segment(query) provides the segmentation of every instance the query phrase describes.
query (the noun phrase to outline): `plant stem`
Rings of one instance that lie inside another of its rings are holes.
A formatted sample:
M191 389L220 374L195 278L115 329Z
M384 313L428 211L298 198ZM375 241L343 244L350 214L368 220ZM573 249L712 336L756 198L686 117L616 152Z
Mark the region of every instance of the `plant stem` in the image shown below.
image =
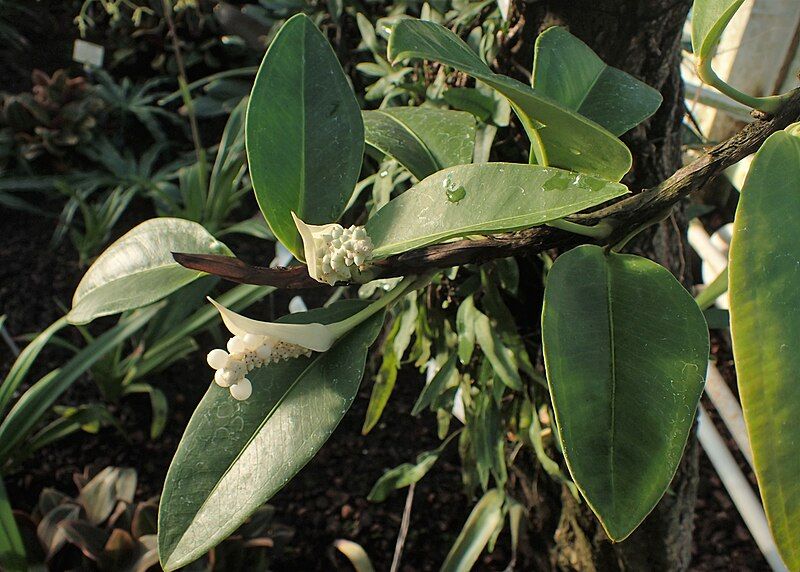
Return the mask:
M202 144L196 115L188 84L188 80L183 59L176 28L172 14L171 0L162 0L164 14L170 33L171 40L175 54L176 63L178 68L178 78L179 88L188 116L193 141L200 169L201 186L206 193L208 189L208 175L205 149Z
M386 307L395 301L401 296L417 287L418 280L418 276L407 276L391 291L362 310L347 319L329 325L337 338L343 335L382 309Z
M738 90L720 78L713 69L711 63L711 57L706 58L701 58L697 63L697 69L698 75L702 81L718 90L732 99L754 109L767 113L773 114L778 111L789 98L793 95L794 90L780 95L761 97L757 97L746 94Z
M546 226L559 229L576 234L596 239L602 239L610 236L613 230L613 226L606 221L602 221L595 225L589 226L570 222L564 219L558 219L545 223Z

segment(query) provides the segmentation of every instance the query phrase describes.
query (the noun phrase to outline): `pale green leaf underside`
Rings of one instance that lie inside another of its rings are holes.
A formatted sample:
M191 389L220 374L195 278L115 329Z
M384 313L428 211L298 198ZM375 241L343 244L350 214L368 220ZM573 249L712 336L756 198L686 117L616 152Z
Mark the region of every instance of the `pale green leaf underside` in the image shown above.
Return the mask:
M366 111L362 112L365 130L365 139L367 144L396 159L420 180L444 168L456 165L471 163L475 139L475 121L470 113L421 107L399 107L382 110Z
M661 104L662 98L658 91L619 69L606 65L586 44L562 27L554 26L542 33L536 40L532 83L535 90L600 125L615 135L621 135L653 114Z
M80 282L73 297L72 308L67 317L70 323L83 324L96 318L144 306L159 300L204 274L182 267L172 259L172 252L228 255L232 254L226 246L217 240L200 224L183 219L160 217L140 224L113 243L95 260Z
M442 565L441 572L467 572L471 570L494 533L503 520L503 507L504 497L502 491L494 488L485 493L472 510L463 528Z
M623 540L639 525L664 494L679 464L702 390L709 349L708 333L704 318L691 296L666 269L647 259L629 255L606 255L600 246L581 246L559 257L548 275L542 319L543 346L549 387L565 458L574 481L612 540Z
M375 256L381 258L452 238L473 235L497 233L525 228L563 217L620 196L628 192L624 185L559 169L517 163L484 163L458 166L435 173L385 205L367 222L366 229L373 242ZM454 203L448 196L448 190L464 197Z
M800 219L800 195L797 184L800 179L800 135L796 124L786 131L773 134L756 154L740 196L735 218L729 270L730 323L740 396L754 458L754 466L767 517L782 558L790 570L800 569L800 427L797 420L800 409L800 303L800 229L795 222Z
M629 150L622 142L600 126L580 115L563 107L549 98L541 95L530 87L511 78L494 73L462 40L446 28L432 22L406 19L394 26L388 47L388 56L393 61L411 58L436 60L479 79L506 97L521 120L532 141L540 140L547 157L537 155L538 162L594 175L618 182L630 168L632 159ZM535 152L539 146L533 145Z
M272 41L256 76L248 106L246 121L246 147L253 187L259 206L273 233L297 257L302 259L302 244L291 216L292 211L309 224L329 223L338 219L351 195L360 171L364 145L363 126L359 106L335 54L324 36L306 15L298 14L287 21Z
M159 510L159 553L164 569L172 570L192 562L233 532L244 520L281 488L309 461L329 437L352 403L363 375L367 350L378 334L383 318L381 311L346 335L329 352L268 365L247 374L253 385L253 395L244 402L235 401L227 390L212 384L191 419L168 472ZM284 317L286 321L332 323L341 320L366 307L362 301L345 301L327 308Z
M706 58L712 56L715 48L723 31L740 6L744 3L744 0L694 0L691 19L692 29L692 46L696 58Z

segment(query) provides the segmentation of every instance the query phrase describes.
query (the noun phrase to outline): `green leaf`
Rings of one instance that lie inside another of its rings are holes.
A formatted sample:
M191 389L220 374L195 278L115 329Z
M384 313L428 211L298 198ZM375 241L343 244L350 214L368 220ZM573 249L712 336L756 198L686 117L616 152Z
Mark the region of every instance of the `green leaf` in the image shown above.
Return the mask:
M119 501L132 503L136 487L137 478L136 471L130 468L106 467L86 484L81 490L78 499L86 514L86 518L92 525L98 525L109 517Z
M692 28L691 32L693 52L697 59L704 59L712 56L723 31L739 8L745 0L695 0L693 5L691 21Z
M303 246L291 216L292 210L309 225L335 222L344 210L359 176L364 146L363 125L359 106L335 54L324 36L306 15L298 14L287 21L272 41L257 74L249 102L246 121L246 145L253 188L259 205L274 235L300 260L303 256Z
M418 107L401 107L372 111L363 111L366 143L398 161L420 180L444 168L471 163L475 140L475 121L469 113L457 111Z
M200 224L182 219L164 217L149 220L137 226L109 246L90 267L79 284L73 297L72 308L67 317L69 322L75 324L85 324L99 317L145 306L161 299L205 274L185 268L173 260L171 252L184 252L206 254L231 255L230 250L206 231Z
M493 327L488 317L484 314L476 310L476 317L474 325L476 340L480 346L481 350L490 362L496 376L508 387L515 390L522 390L523 386L519 373L516 359L513 353L501 340L496 327Z
M432 451L426 451L417 456L415 464L405 463L387 471L376 481L367 498L370 502L382 502L395 490L410 486L423 478L430 470L436 462L450 439L448 439L438 448Z
M800 429L797 422L800 405L800 385L797 378L800 367L800 306L796 297L800 291L800 230L795 223L800 213L800 198L796 184L800 176L800 124L794 124L785 130L771 135L756 154L741 192L734 223L730 255L730 322L739 391L753 454L754 467L768 520L781 556L790 570L800 569L800 546L797 535L800 525Z
M576 113L562 107L530 87L511 78L494 73L460 38L444 27L432 22L404 18L394 26L388 45L389 58L394 62L408 58L437 60L482 81L506 97L521 120L531 140L538 163L577 171L617 181L630 169L632 159L629 151L625 145L605 129Z
M168 472L159 511L159 555L165 569L174 570L195 560L230 534L252 513L288 482L313 456L327 440L352 403L363 375L367 351L379 332L383 319L382 310L343 337L328 352L271 364L248 374L253 386L253 395L243 403L233 400L227 390L212 384L191 419ZM326 308L284 317L281 321L297 323L335 323L366 307L365 301L343 301Z
M12 572L23 572L28 570L25 548L11 508L2 478L0 478L0 564L5 571Z
M696 303L701 310L706 310L712 307L715 303L718 297L726 293L728 289L728 268L726 267L712 282L704 287L704 288L695 298Z
M703 315L690 295L665 268L644 258L628 255L606 254L600 246L580 246L559 257L548 274L542 318L543 349L551 397L566 462L575 483L613 541L623 540L641 523L664 494L680 461L702 391L709 352L708 332Z
M457 383L451 383L458 378L459 373L456 367L456 359L457 355L454 352L441 367L431 380L422 390L411 411L411 415L416 416L420 414L424 409L432 404L437 397L439 397L446 388Z
M475 343L475 324L478 318L478 312L474 304L474 297L468 296L459 306L456 317L456 323L458 338L458 347L457 351L460 362L465 365L469 363L473 355Z
M113 328L97 338L79 352L60 369L53 370L30 387L19 399L0 425L0 461L6 459L9 453L18 443L26 438L31 430L46 413L53 404L72 384L77 378L89 369L108 352L116 347L141 328L159 311L160 306L154 306L136 311L130 316L121 321Z
M454 167L435 173L388 203L367 222L366 229L373 242L375 258L382 258L452 238L517 230L545 223L599 204L628 193L626 186L586 175L535 165L507 163L482 163Z
M602 126L615 135L621 135L653 114L661 104L662 98L659 92L625 72L607 65L583 42L562 27L554 26L544 31L536 40L532 82L535 91L552 99L568 109L576 112Z
M497 527L502 523L504 517L503 512L504 495L502 491L497 489L492 489L486 492L471 512L464 526L441 568L441 572L469 572L488 543Z
M398 356L390 350L384 354L381 366L375 379L361 432L364 435L368 434L379 421L391 395L394 389L398 375L400 365Z
M42 350L47 344L53 336L67 324L66 318L62 317L37 335L20 353L0 386L0 417L4 414L9 403L15 392L23 381Z

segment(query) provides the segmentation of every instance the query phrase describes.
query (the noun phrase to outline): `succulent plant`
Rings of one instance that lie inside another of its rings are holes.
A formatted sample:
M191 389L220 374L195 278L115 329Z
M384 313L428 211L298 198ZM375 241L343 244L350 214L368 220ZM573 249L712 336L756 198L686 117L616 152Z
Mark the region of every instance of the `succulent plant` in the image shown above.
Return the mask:
M134 503L137 480L136 470L128 468L107 467L94 475L88 470L73 476L80 493L75 498L51 488L45 488L40 495L39 502L31 514L15 511L15 517L22 535L31 569L45 565L54 570L87 570L144 572L150 569L158 570L157 537L158 497ZM204 558L191 565L187 570L267 570L270 558L294 535L292 529L274 522L274 509L266 504L240 527L238 531Z
M0 99L0 129L13 138L19 157L28 162L45 155L61 159L93 138L98 130L98 116L103 112L103 103L93 92L83 77L71 78L65 70L58 70L50 76L39 70L34 70L32 77L33 86L31 92L16 94L1 94Z

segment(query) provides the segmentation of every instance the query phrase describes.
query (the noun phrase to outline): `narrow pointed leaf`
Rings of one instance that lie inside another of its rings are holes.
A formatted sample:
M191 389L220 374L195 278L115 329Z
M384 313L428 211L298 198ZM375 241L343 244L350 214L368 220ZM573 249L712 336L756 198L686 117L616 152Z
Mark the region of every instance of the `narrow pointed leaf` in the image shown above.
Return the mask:
M7 570L10 572L21 572L27 570L26 555L24 544L15 520L2 478L0 478L0 564L3 570Z
M62 317L48 327L36 336L20 353L0 386L0 417L4 414L7 407L15 392L24 380L40 353L55 334L67 325L66 317Z
M600 246L581 246L559 257L548 274L542 319L543 349L552 402L566 462L575 483L613 541L623 540L640 524L664 494L680 462L702 390L709 351L708 331L703 316L691 296L666 269L649 260L631 255L606 255Z
M212 384L191 419L168 472L159 510L159 550L161 562L165 569L174 570L195 560L230 534L251 514L287 483L313 456L329 437L352 403L363 376L367 350L379 332L384 312L379 312L339 340L329 352L271 364L247 374L253 385L253 395L243 403L233 400L227 390ZM366 306L364 302L347 300L322 309L284 317L285 321L331 323L345 319Z
M692 26L691 34L693 51L696 58L703 59L713 56L714 51L725 28L745 0L695 0L693 5L691 22Z
M629 191L624 185L576 173L533 165L506 163L484 163L458 166L438 172L422 181L381 208L367 223L366 229L373 242L375 258L381 258L452 238L517 230L537 225L566 216L625 194Z
M562 27L554 26L541 33L536 41L532 82L535 91L548 97L600 125L615 135L621 135L653 114L661 104L662 98L659 92L625 72L607 65L586 44Z
M460 38L446 28L433 22L410 19L403 19L393 28L388 47L389 58L394 62L408 58L436 60L480 80L507 98L522 121L537 154L537 162L577 171L617 181L630 169L632 159L629 151L625 145L604 128L559 104L528 86L511 78L494 73ZM538 150L537 141L541 142L545 154Z
M171 252L188 252L202 254L232 255L230 250L205 230L200 224L183 219L163 217L145 221L111 244L93 263L80 282L73 297L72 308L67 317L69 323L80 324L88 323L96 318L148 305L165 297L183 286L204 275L204 273L185 268L173 260Z
M366 143L382 152L396 159L420 180L444 168L471 162L475 143L475 122L471 114L465 112L417 107L402 107L363 112Z
M797 301L800 290L800 230L795 223L800 215L800 197L797 186L800 175L800 130L797 123L785 131L773 134L756 154L742 190L736 213L730 253L730 322L739 391L753 454L754 467L768 520L781 556L790 570L800 570L800 428L797 421L800 410L800 346L800 306Z
M335 54L324 36L306 15L298 14L287 21L272 41L257 74L249 102L246 120L246 147L253 187L259 205L274 235L297 257L302 259L302 245L291 215L292 211L311 225L338 220L351 195L360 171L364 145L363 126L359 106Z
M120 344L145 325L160 309L160 304L139 310L120 322L113 328L97 338L79 352L60 369L53 370L30 387L19 399L0 425L0 461L4 460L17 444L28 436L30 431L41 419L64 392L84 373L108 352Z
M504 517L502 508L504 500L503 492L497 489L491 489L485 493L479 502L475 505L455 543L449 552L441 569L442 572L469 572L492 537L496 529L502 522Z

